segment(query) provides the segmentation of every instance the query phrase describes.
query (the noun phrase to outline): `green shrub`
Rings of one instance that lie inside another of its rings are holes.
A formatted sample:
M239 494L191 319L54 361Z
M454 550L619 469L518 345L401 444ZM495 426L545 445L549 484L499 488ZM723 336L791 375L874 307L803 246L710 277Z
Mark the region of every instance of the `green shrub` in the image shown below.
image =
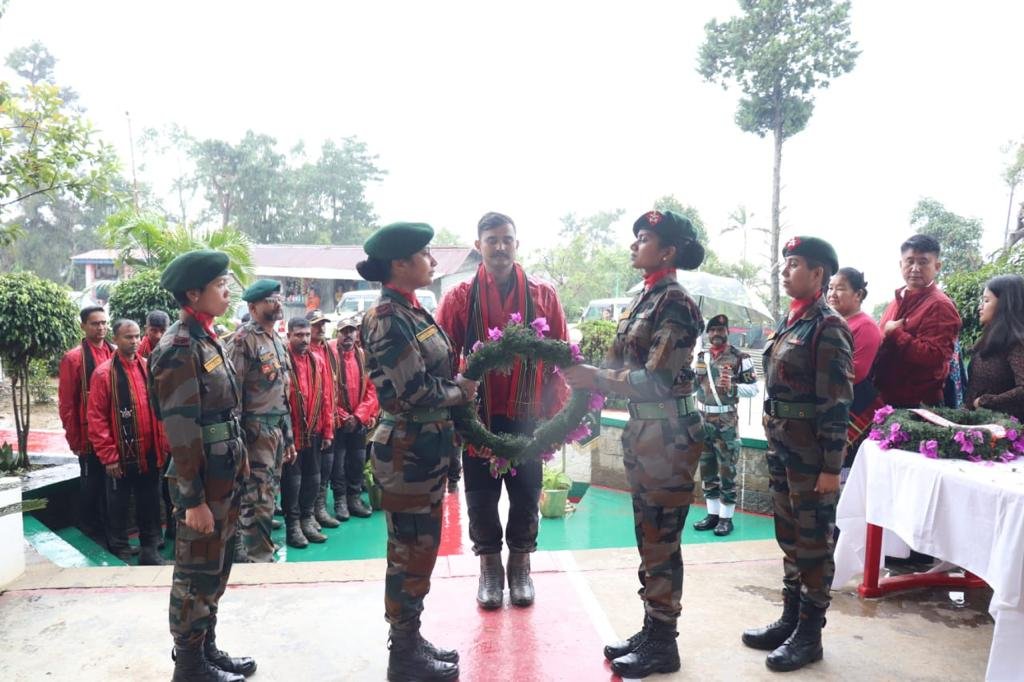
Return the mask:
M28 382L30 394L34 403L38 405L50 404L54 402L55 398L54 386L48 371L48 366L49 360L45 359L35 359L30 361Z
M148 312L155 310L162 310L168 313L173 321L180 307L171 294L160 286L160 271L155 269L141 272L126 280L121 281L114 287L109 300L109 315L111 322L120 319L134 320L143 329Z
M543 470L542 481L542 488L545 490L568 490L572 485L572 479L558 467L550 466L545 466Z
M981 328L978 318L978 307L987 281L995 276L1003 274L1016 274L1024 276L1024 248L1016 248L1008 252L1002 253L993 261L975 270L962 271L945 277L944 290L957 307L963 323L960 337L961 347L968 353L981 335Z
M580 349L585 359L586 363L597 366L601 365L614 339L616 330L616 322L601 320L593 320L582 323L579 328L582 334L582 339L580 343Z

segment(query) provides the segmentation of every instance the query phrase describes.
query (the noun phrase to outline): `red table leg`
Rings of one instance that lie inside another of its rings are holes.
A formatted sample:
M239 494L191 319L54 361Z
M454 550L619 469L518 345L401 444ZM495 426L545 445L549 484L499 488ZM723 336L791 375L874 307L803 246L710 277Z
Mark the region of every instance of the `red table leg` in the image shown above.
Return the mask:
M865 561L862 584L858 588L859 595L864 598L880 597L884 592L879 589L879 568L880 564L883 529L879 526L868 523L866 533Z

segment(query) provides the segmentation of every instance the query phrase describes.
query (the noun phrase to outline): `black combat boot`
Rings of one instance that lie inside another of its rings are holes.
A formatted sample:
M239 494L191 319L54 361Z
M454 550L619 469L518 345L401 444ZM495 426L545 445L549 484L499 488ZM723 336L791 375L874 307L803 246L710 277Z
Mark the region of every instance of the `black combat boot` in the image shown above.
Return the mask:
M611 661L634 651L646 638L649 631L651 620L650 616L645 615L642 629L625 640L604 646L604 655L607 660Z
M426 651L429 656L437 660L457 664L459 660L459 655L457 651L453 649L446 649L438 648L428 640L418 634L419 645Z
M351 517L347 501L346 490L344 486L333 485L332 487L334 502L334 515L340 522L348 521Z
M507 569L507 577L510 595L510 601L513 605L523 607L532 605L535 598L535 592L533 582L530 576L530 553L511 552Z
M391 682L420 682L457 679L459 675L458 664L433 658L422 644L418 630L402 631L392 629L390 634L387 679Z
M326 507L326 486L322 485L318 496L314 506L314 515L317 522L321 527L328 528L335 528L340 526L340 522L328 513Z
M799 586L793 587L786 586L783 591L783 612L778 620L765 627L746 630L742 636L742 641L746 646L760 650L772 651L781 646L797 627L799 612Z
M503 594L505 579L505 575L500 553L480 554L480 574L478 587L477 602L484 609L491 610L500 608L503 603Z
M172 649L171 656L174 663L174 673L171 682L244 682L244 676L223 670L211 664L206 658L202 647L176 647Z
M723 537L729 535L734 529L732 518L720 518L714 530L714 536Z
M717 526L720 520L718 514L708 514L704 519L693 524L693 528L698 531L703 531L714 530Z
M363 502L361 495L348 495L347 498L348 508L352 516L360 518L369 518L372 514L372 509Z
M138 562L140 566L146 565L151 566L162 566L167 564L154 546L146 546L141 549Z
M680 661L676 639L678 635L674 622L669 623L652 619L649 624L647 637L632 651L612 661L611 668L615 673L624 678L642 678L654 673L670 673L680 670Z
M286 528L286 544L290 547L301 549L308 547L309 542L303 532L298 519L289 519Z
M323 543L327 541L327 536L321 533L318 528L314 525L314 520L312 516L308 516L300 519L300 526L301 532L309 542L316 543Z
M253 674L258 667L253 657L232 657L224 651L219 650L216 644L215 628L209 628L204 643L204 654L207 661L214 666L226 672L240 675L247 677Z
M823 659L821 631L825 624L825 608L817 606L801 598L799 606L799 619L795 630L784 643L766 657L766 665L770 670L780 672L792 671Z

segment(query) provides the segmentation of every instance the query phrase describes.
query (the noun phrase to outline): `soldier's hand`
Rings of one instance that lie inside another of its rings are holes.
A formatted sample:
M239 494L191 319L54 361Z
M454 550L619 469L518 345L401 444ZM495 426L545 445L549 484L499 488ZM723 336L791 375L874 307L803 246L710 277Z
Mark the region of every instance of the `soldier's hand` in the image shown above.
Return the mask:
M213 532L214 528L214 521L212 513L206 502L197 506L187 509L185 515L185 522L186 526L199 533L204 534L209 534Z
M290 464L294 462L297 457L297 453L296 449L294 445L289 445L285 450L283 460L284 464Z
M561 369L561 372L569 386L575 390L592 390L596 389L597 368L593 366L584 364L580 364Z
M456 378L456 382L463 394L466 403L476 400L479 382L467 378L460 373Z
M124 472L122 468L119 463L106 465L106 472L108 476L119 479L124 476Z
M840 474L830 474L823 472L818 476L814 491L820 494L826 494L839 491L840 485Z

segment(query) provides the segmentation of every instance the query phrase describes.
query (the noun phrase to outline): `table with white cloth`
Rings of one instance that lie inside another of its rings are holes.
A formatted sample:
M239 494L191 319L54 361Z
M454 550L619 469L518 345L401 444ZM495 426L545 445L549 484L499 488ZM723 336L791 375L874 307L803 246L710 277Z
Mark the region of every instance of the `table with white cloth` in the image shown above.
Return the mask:
M989 611L995 623L986 676L988 680L1024 680L1024 457L1008 463L975 463L964 460L930 459L917 452L881 449L877 442L868 440L861 445L837 507L837 524L841 531L835 553L835 587L863 572L866 578L860 589L861 596L880 596L887 592L913 586L969 584L976 575L994 590ZM885 555L906 556L908 547L962 567L968 574L948 582L932 573L884 579L880 588L877 572ZM905 581L886 590L885 581Z

